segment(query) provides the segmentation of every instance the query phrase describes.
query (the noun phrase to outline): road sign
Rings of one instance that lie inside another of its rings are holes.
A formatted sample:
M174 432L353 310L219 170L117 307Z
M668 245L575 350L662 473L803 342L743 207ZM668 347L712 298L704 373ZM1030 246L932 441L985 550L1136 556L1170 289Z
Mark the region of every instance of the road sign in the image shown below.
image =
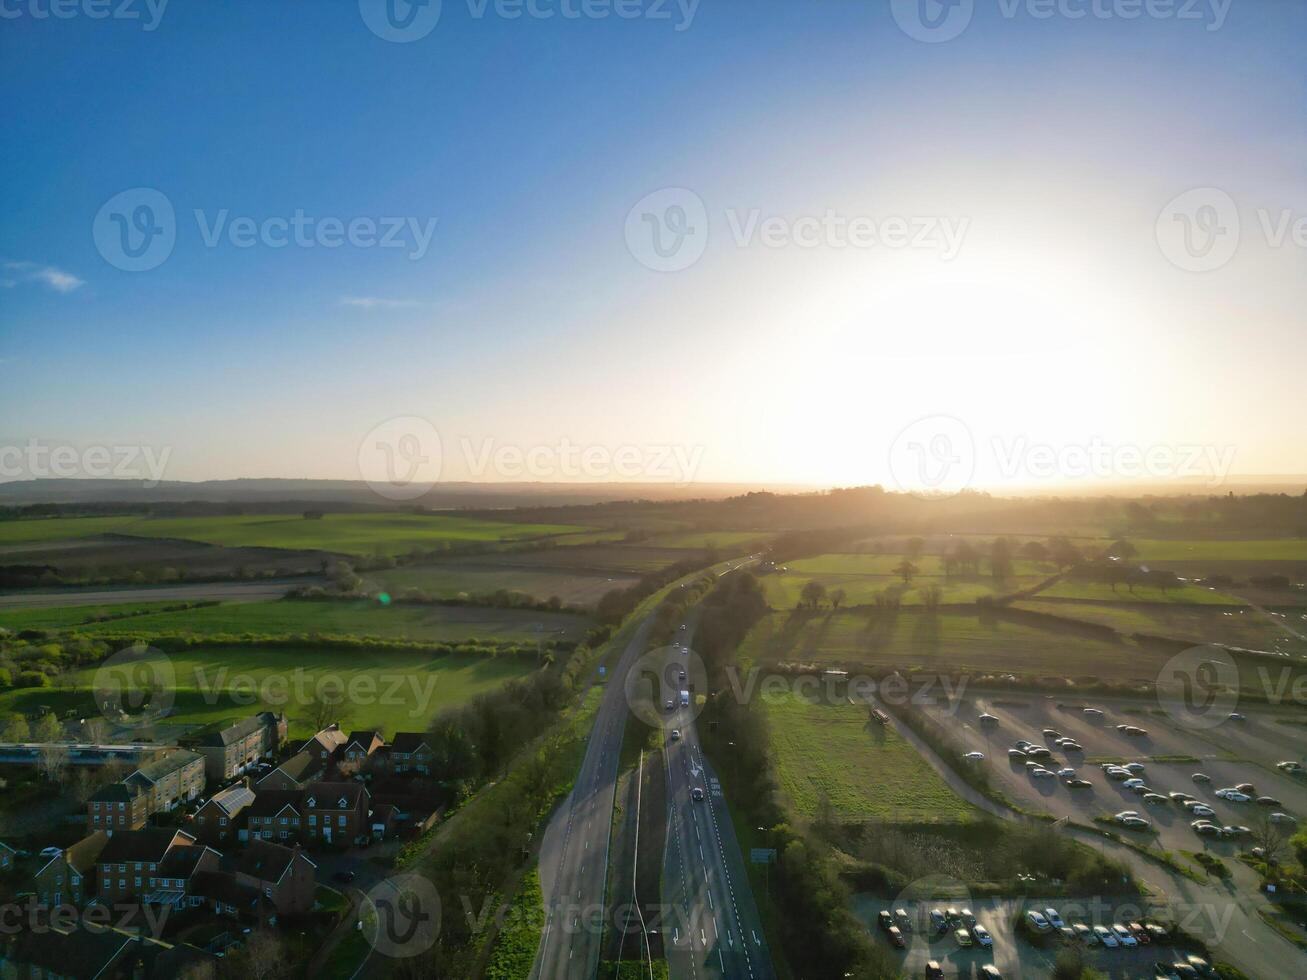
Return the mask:
M775 863L777 858L777 850L772 848L752 848L750 851L750 861L754 864L768 864Z

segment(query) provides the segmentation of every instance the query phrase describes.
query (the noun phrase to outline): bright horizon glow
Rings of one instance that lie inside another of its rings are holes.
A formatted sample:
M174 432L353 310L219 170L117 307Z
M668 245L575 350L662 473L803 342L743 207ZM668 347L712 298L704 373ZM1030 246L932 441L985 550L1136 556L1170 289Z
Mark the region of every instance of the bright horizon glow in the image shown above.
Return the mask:
M448 3L437 31L419 44L387 44L366 31L353 4L325 11L169 9L155 32L117 22L12 20L0 34L5 129L17 151L5 161L6 217L0 230L0 446L145 445L170 451L166 479L195 480L261 476L357 479L359 446L386 419L419 415L439 431L444 481L667 482L649 469L659 452L681 455L670 482L901 486L891 461L900 434L925 416L961 419L975 446L973 486L1046 490L1138 482L1210 486L1242 476L1307 473L1301 426L1305 247L1267 243L1258 214L1307 216L1299 59L1307 7L1235 5L1219 30L1175 21L1007 18L981 2L965 35L942 45L908 39L883 8L760 2L745 9L703 4L687 31L652 22L477 19ZM438 223L420 258L382 249L206 246L193 211L232 218L397 216ZM732 225L763 218L935 218L966 223L956 257L931 248L736 245ZM623 236L627 212L646 194L664 187L690 187L707 205L709 237L702 259L680 273L653 272L634 259ZM93 218L111 196L134 186L159 188L178 213L177 247L158 269L134 274L112 267L95 248ZM1207 273L1178 269L1159 248L1154 226L1169 200L1210 185L1237 201L1244 236L1230 262ZM1199 471L1130 474L1068 471L1067 455L1105 445L1111 454L1200 454ZM563 446L591 447L611 465L600 477L564 473ZM542 471L515 473L482 463L498 450L553 458ZM1016 447L1062 460L1048 477L1028 458L1011 466ZM620 452L640 454L644 471L613 473Z

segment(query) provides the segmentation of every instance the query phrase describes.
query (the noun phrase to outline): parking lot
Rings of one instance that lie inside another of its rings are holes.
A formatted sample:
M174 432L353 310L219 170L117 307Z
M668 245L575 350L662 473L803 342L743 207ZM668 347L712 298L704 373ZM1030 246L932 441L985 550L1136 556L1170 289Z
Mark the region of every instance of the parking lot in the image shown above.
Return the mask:
M893 907L903 907L914 925L905 935L906 948L897 952L902 958L904 974L910 977L924 977L927 961L938 961L946 977L980 977L983 966L991 963L1007 978L1050 976L1057 953L1067 941L1049 936L1040 947L1017 935L1015 921L1029 909L1057 908L1066 924L1079 921L1087 925L1110 925L1115 921L1133 921L1142 918L1146 911L1137 904L1116 904L1094 900L981 899L967 904L978 922L990 932L994 940L993 949L961 948L952 933L934 934L929 927L929 908L956 903L952 900L933 903L904 902ZM1130 948L1106 949L1096 944L1085 948L1089 965L1114 978L1152 977L1152 965L1160 959L1169 963L1185 955L1175 947L1154 942ZM877 925L877 913L892 906L883 898L861 895L855 897L853 909L877 942L890 945L886 932Z
M1227 858L1253 845L1246 840L1224 840L1197 834L1189 824L1196 818L1175 802L1147 806L1139 795L1106 776L1098 763L1139 761L1146 767L1141 777L1151 790L1164 796L1173 791L1188 793L1215 811L1208 819L1217 824L1255 828L1270 812L1279 811L1307 820L1307 780L1281 772L1274 763L1288 759L1300 760L1307 751L1307 714L1288 710L1245 709L1246 720L1224 722L1212 729L1192 731L1178 727L1152 700L1104 699L1082 701L1024 692L985 692L964 697L954 714L943 704L923 708L959 739L965 751L982 753L996 788L1022 807L1091 825L1095 818L1133 809L1151 822L1159 844L1169 850L1208 851ZM1049 744L1054 756L1040 764L1054 771L1068 766L1093 785L1085 788L1068 788L1061 779L1032 778L1022 760L1009 760L1008 751L1019 738L1043 745L1046 727L1078 741L1084 751L1068 753ZM1278 798L1281 806L1265 807L1253 803L1232 803L1216 797L1215 790L1247 782L1255 786L1256 794ZM1117 730L1118 723L1146 729L1146 737L1129 736ZM1115 828L1145 844L1153 840L1151 833ZM1085 705L1103 710L1101 719L1082 712ZM978 718L983 712L997 717L997 722L982 725ZM1211 782L1194 782L1195 772L1208 774Z

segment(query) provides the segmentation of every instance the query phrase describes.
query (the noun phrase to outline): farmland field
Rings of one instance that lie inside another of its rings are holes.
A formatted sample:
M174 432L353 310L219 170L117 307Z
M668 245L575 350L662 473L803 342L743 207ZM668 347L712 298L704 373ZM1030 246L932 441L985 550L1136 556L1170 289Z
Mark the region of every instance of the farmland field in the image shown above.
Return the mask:
M1123 632L1137 632L1174 637L1199 643L1211 642L1275 652L1307 653L1307 641L1296 639L1290 630L1307 635L1307 618L1302 610L1273 610L1263 614L1250 607L1191 606L1136 603L1118 603L1062 601L1046 599L1041 596L1015 603L1015 608L1022 608L1108 626Z
M0 521L0 546L71 539L118 531L124 526L140 521L136 516L109 517L51 518Z
M0 628L13 630L32 629L57 629L73 627L106 617L123 618L144 614L160 612L178 604L178 600L157 602L139 602L115 604L32 608L0 608Z
M1217 590L1188 583L1167 590L1147 585L1135 585L1133 590L1123 583L1114 588L1108 583L1087 581L1065 578L1038 593L1039 598L1057 599L1061 598L1095 600L1116 603L1129 604L1133 602L1204 605L1241 605L1240 600Z
M635 545L589 546L564 546L527 551L485 554L476 556L476 565L530 569L538 569L608 575L615 573L637 575L658 571L678 562L693 559L702 559L706 565L708 557L706 553L691 550L663 549Z
M510 523L452 516L399 513L337 513L312 521L297 515L271 515L183 518L143 518L115 529L119 533L156 538L178 538L201 541L215 545L320 550L362 555L393 555L444 544L474 542L490 543L525 540L562 535L588 529L567 525Z
M452 598L465 594L471 596L492 594L500 590L520 592L542 601L557 596L566 605L592 608L607 591L626 588L639 581L635 575L605 575L542 569L523 569L474 563L469 561L404 567L367 573L366 581L397 595L408 589L416 589L432 597Z
M798 814L813 817L824 794L842 821L868 821L953 822L967 819L975 812L951 790L925 760L890 728L871 724L865 707L843 704L829 705L810 703L791 693L763 698L782 794Z
M1263 561L1307 561L1307 538L1284 538L1264 540L1131 540L1137 551L1136 559L1141 562L1158 561L1214 560Z
M307 601L285 600L277 602L226 604L176 612L163 612L78 627L76 632L91 636L137 636L190 635L198 637L237 636L245 633L267 636L283 636L315 633L431 643L476 640L523 643L541 640L578 640L591 624L579 616L562 613L474 607L397 604L385 606L369 601Z
M942 589L941 601L945 603L970 603L982 596L1005 594L1033 587L1053 573L1052 566L1030 561L1014 561L1012 577L995 580L984 563L980 574L957 573L946 575L942 559L927 554L913 561L918 570L908 585L892 570L904 559L900 555L880 554L832 553L788 562L783 569L760 577L769 602L775 608L795 608L808 581L817 581L829 590L842 589L846 594L845 605L863 605L871 603L878 593L888 592L897 595L903 605L919 605L924 602L923 589L933 585Z
M216 647L171 654L166 661L175 678L175 703L167 722L185 725L202 725L249 714L264 707L287 712L293 731L302 736L311 735L299 691L333 693L340 684L353 694L341 722L354 727L380 726L391 733L398 730L423 730L436 713L530 672L535 667L531 657L456 655L428 657L419 653L348 650L226 648ZM94 715L95 668L89 668L62 675L55 688L13 690L0 695L0 714L18 710L34 715L42 704L61 712L73 708L86 715Z
M750 531L695 531L659 535L648 539L641 543L660 548L729 551L750 551L764 547L777 536L773 533Z
M1035 676L1137 679L1151 681L1167 658L1126 642L1116 642L1058 628L1040 626L980 613L943 611L933 614L922 611L877 612L857 611L802 613L780 611L764 616L749 634L741 648L741 659L760 665L798 662L817 665L987 672L1005 671Z

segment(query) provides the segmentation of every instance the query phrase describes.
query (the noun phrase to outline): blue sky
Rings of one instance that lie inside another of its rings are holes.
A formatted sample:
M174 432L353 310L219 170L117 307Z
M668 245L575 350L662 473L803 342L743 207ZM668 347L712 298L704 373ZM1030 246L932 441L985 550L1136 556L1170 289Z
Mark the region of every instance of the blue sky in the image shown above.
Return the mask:
M7 0L0 35L4 133L0 290L0 440L171 446L170 478L293 476L356 478L359 440L389 417L429 418L444 441L447 478L498 478L468 471L463 444L693 446L703 450L698 479L852 483L885 479L885 447L915 418L962 417L980 445L1011 437L1061 445L1102 437L1116 444L1235 446L1240 473L1307 472L1307 449L1285 416L1301 399L1307 247L1265 240L1260 215L1307 216L1307 87L1303 57L1307 6L1292 0L1176 5L1171 15L1128 19L1129 0L1097 0L1105 16L1067 17L1083 5L976 1L965 31L944 43L922 43L900 28L890 3L700 2L696 8L632 3L636 18L507 18L448 0L429 36L394 44L371 32L356 2L167 3L153 31L138 20L40 17L47 0ZM967 235L955 258L934 249L737 244L731 231L752 212L792 223L828 214L956 223ZM434 231L428 248L404 248L205 245L203 228L220 221L289 219L298 211L313 219L396 218ZM710 232L702 257L681 272L654 272L630 250L623 226L637 200L666 187L691 189L705 204ZM1153 230L1159 214L1181 192L1211 186L1236 201L1243 231L1236 253L1214 270L1177 269ZM126 272L107 261L93 234L98 212L121 191L156 189L176 210L176 246L156 269Z

